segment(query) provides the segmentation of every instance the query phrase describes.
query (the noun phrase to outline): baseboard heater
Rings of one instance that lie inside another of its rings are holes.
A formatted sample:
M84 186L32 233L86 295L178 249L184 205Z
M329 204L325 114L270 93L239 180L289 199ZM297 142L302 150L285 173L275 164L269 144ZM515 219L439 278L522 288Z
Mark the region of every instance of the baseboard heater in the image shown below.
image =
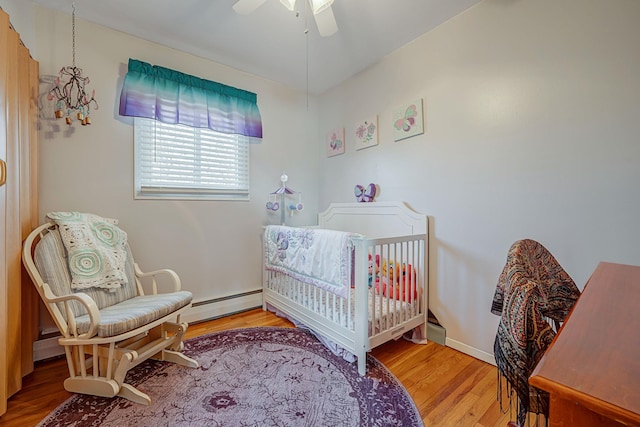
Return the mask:
M260 307L262 307L262 288L240 293L192 303L192 308L181 318L188 323L197 323L216 319Z

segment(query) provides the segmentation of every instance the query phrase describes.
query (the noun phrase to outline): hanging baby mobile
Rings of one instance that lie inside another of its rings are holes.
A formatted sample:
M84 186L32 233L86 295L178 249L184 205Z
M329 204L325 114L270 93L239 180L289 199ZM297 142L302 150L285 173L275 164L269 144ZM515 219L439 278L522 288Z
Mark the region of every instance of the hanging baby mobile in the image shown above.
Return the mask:
M293 190L286 186L286 182L288 181L288 176L283 173L280 178L282 185L273 192L269 194L269 198L266 204L267 210L275 212L280 211L281 215L281 225L285 225L285 210L288 209L291 217L296 212L303 210L304 206L302 202L302 193ZM287 199L293 199L293 201L289 201L287 206Z
M376 184L370 183L367 187L363 187L363 186L359 184L354 187L354 192L357 202L373 202L377 192L377 188Z
M84 87L90 83L89 76L83 76L82 68L76 67L75 60L75 2L72 5L72 65L63 67L60 71L59 75L56 79L54 88L50 90L47 97L49 101L56 101L55 112L55 117L60 118L65 117L66 125L71 125L72 121L71 117L75 111L77 118L82 125L90 125L91 121L89 116L91 104L98 110L98 105L95 99L95 90L93 90L89 99Z

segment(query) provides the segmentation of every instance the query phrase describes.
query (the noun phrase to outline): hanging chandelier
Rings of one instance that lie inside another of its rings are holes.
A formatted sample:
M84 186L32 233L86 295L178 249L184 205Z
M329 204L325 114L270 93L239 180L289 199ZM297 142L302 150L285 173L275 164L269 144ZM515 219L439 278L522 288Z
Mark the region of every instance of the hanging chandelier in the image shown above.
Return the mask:
M48 100L56 102L55 113L55 118L61 118L65 117L66 124L71 126L74 113L83 126L91 124L90 115L90 108L92 103L97 110L99 105L95 99L95 89L91 93L91 97L88 97L85 86L89 84L90 80L88 76L83 76L82 68L76 67L75 54L75 2L72 5L72 65L61 68L59 75L56 79L54 88L49 91L48 96Z

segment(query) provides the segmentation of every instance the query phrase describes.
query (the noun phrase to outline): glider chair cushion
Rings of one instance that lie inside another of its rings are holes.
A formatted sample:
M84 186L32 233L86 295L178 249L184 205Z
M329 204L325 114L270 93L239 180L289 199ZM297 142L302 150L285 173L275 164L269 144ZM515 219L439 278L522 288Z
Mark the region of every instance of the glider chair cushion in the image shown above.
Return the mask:
M74 231L72 243L82 240L83 234L100 234L107 227L125 237L118 242L123 265L118 264L120 285L113 285L114 274L107 273L104 277L111 281L107 287L85 286L80 289L74 288L74 278L78 274L71 266L70 259L76 259L77 248L70 247L60 231L65 223L52 221L39 226L25 240L23 251L23 263L62 336L57 342L64 347L70 374L64 384L67 391L109 397L119 396L138 403L150 404L150 397L124 381L127 372L149 358L177 363L188 367L197 368L199 363L183 354L183 337L188 325L180 320L180 315L191 307L192 293L180 290L181 282L176 273L167 269L143 273L135 263L126 239L126 234L115 225L113 220L106 220L91 214L72 213L75 221L81 222L88 218L91 225ZM103 258L99 255L91 259L98 259L102 270L108 269ZM80 270L93 262L74 266L75 270ZM159 289L171 286L173 291L160 293ZM98 235L103 241L106 235ZM87 253L95 249L88 248Z
M97 337L111 337L122 334L140 327L162 318L191 303L192 296L190 292L180 291L169 294L149 295L139 296L105 308L99 311L101 319L96 333ZM76 318L76 327L80 335L88 332L91 324L89 314Z
M190 304L193 295L187 291L180 291L167 294L137 296L133 257L128 245L126 245L127 255L125 270L128 282L114 291L97 288L89 288L84 291L96 304L100 312L101 320L98 326L97 337L109 337L121 334L154 321ZM72 293L71 286L71 281L65 249L60 234L57 229L45 235L36 247L34 257L35 264L44 282L49 284L54 295L58 297ZM72 301L71 306L75 318L77 334L84 334L88 332L90 325L90 319L84 306L76 301ZM57 304L66 320L66 313L61 302Z

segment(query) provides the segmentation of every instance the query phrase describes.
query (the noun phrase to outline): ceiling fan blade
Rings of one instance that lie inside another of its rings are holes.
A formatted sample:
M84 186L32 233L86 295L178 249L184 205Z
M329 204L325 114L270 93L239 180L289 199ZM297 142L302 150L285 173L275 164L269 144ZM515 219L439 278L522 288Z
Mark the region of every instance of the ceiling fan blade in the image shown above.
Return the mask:
M265 0L239 0L232 6L235 12L240 15L245 15L249 14L255 10L264 3L267 1Z
M314 15L315 20L319 31L320 35L324 37L331 36L338 31L337 24L331 7L329 7Z
M280 0L283 5L290 11L294 11L295 8L296 0Z

